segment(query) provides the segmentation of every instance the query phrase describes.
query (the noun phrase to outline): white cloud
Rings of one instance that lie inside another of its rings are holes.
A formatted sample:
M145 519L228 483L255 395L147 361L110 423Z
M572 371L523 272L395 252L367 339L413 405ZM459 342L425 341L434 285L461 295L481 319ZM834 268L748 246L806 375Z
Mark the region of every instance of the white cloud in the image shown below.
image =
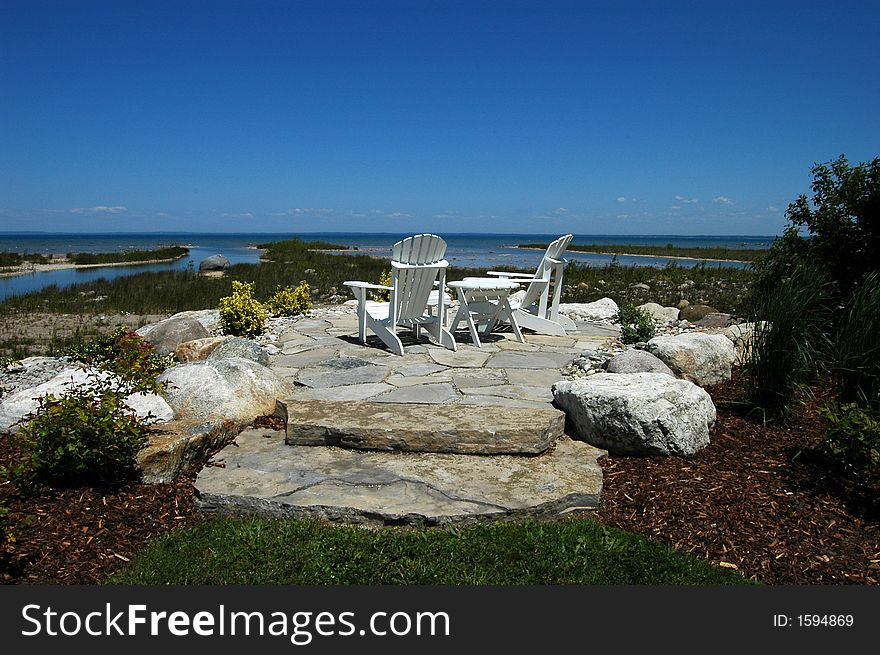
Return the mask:
M104 213L117 214L127 212L127 207L119 205L115 206L98 206L87 208L75 208L68 210L72 213L82 214L91 213Z
M733 200L727 197L723 196L719 196L715 198L714 197L713 202L717 204L731 205L735 204Z
M243 213L225 213L221 214L222 217L235 218L240 218L253 219L254 215L248 211Z
M622 196L620 196L616 198L616 200L618 203L622 203L626 202L626 198Z
M681 206L675 205L676 206L671 206L670 209L675 210L680 210L681 208Z
M690 198L679 195L677 195L673 198L677 201L686 204L692 204L700 202L697 198Z
M555 209L555 214L560 215L569 213L570 211L569 209L562 207Z
M319 214L326 214L331 213L332 210L327 208L290 208L287 213L291 215Z
M617 220L618 219L626 219L630 218L630 215L628 214L620 214L616 215Z
M402 212L395 212L387 214L388 217L393 218L399 218L410 217L410 214L409 214Z
M770 205L772 206L768 206L767 211L774 213L776 213L780 211L778 207L774 206Z

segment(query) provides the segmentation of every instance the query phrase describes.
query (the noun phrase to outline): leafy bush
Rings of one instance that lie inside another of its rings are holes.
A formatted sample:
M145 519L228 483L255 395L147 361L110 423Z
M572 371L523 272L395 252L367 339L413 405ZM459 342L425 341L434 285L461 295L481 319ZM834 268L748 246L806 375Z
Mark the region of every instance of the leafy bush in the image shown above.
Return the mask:
M782 416L788 412L796 395L823 368L829 345L828 334L830 319L830 280L822 270L814 267L798 267L791 276L785 279L758 304L754 318L756 325L752 346L746 364L749 382L748 394L751 403L773 416Z
M389 302L390 298L390 290L378 289L371 292L371 299L377 302ZM391 270L385 270L380 273L378 281L378 285L390 286L393 282Z
M162 386L155 381L158 375L175 364L174 356L161 356L155 353L151 344L125 326L120 325L111 333L90 343L75 345L64 350L64 354L72 359L89 364L116 374L130 385L130 392L159 392Z
M274 295L267 301L266 306L270 313L275 317L303 315L312 308L312 303L310 297L310 288L308 282L303 282L295 288L278 286Z
M618 312L615 317L615 321L621 325L621 338L624 343L629 344L648 341L655 335L655 325L651 314L645 310L641 309L630 303L625 303L619 307Z
M880 275L875 272L867 277L863 284L853 293L843 310L836 339L834 373L835 381L842 399L848 402L859 402L872 407L875 411L880 409Z
M85 484L106 485L136 477L136 454L146 443L149 429L133 410L124 404L123 399L130 389L106 380L96 379L88 386L78 388L58 397L48 396L40 399L37 410L26 418L15 438L21 449L21 460L11 468L11 478L23 490L28 491L43 485L59 487Z
M860 407L854 403L839 404L835 401L829 401L818 409L828 426L826 441L824 445L825 452L837 472L855 483L859 490L865 492L867 497L872 498L874 503L880 503L880 417L875 413Z
M828 270L837 287L839 298L843 298L871 272L877 269L877 254L880 250L880 158L851 167L844 155L835 161L813 165L812 200L803 194L790 204L786 213L789 223L783 238L775 243L765 259L757 264L759 293L765 293L798 266L808 262L820 265Z
M247 283L235 280L232 283L232 295L221 298L219 302L219 315L221 326L226 334L248 337L253 337L263 332L268 313L265 307L253 297L255 283Z

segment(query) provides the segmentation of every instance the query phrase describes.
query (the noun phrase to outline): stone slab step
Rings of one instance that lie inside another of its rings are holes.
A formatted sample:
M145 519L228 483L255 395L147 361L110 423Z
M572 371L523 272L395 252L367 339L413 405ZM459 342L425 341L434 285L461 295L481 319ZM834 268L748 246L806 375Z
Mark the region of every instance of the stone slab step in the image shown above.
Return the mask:
M286 422L286 441L287 445L332 446L370 450L472 454L510 454L533 455L546 451L564 432L565 414L547 404L546 408L530 408L452 404L404 404L369 402L344 402L321 400L303 401L296 398L278 402L278 413Z
M515 518L548 518L577 509L597 509L602 487L602 472L597 460L606 452L564 436L545 454L534 457L506 456L485 457L450 454L359 451L330 447L287 447L280 431L247 429L215 456L214 465L202 469L195 482L199 506L205 510L233 513L250 512L272 517L313 518L354 523L443 525L451 522Z

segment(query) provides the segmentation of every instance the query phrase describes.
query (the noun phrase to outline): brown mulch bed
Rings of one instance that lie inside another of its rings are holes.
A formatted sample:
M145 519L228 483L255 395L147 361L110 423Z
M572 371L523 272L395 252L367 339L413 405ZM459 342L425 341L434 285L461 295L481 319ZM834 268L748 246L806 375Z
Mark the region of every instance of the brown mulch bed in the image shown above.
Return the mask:
M711 445L690 459L653 457L643 458L609 456L600 460L606 477L599 517L603 522L659 540L769 584L877 584L880 574L880 520L854 501L850 492L822 474L812 453L823 437L813 406L807 405L787 425L765 425L757 418L744 417L737 408L738 386L735 380L710 390L719 410ZM193 503L195 469L174 483L157 485L128 484L113 490L71 489L29 498L19 497L10 483L0 484L0 497L10 509L9 523L15 538L13 556L0 559L0 580L7 584L96 584L124 566L143 545L160 534L204 520ZM0 467L9 464L11 455L5 437L0 435Z

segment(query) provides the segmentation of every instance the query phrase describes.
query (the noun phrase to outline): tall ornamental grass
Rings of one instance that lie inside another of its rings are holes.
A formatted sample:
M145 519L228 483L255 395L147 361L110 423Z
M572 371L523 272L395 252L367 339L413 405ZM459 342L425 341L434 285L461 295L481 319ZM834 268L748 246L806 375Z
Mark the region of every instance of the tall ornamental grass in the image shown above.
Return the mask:
M832 284L826 272L814 267L800 266L788 277L782 281L757 303L754 317L756 325L753 344L747 366L749 384L748 393L750 402L771 417L782 417L789 412L798 396L825 366L829 350L829 330L831 311Z
M880 409L880 274L875 271L869 275L857 290L853 293L843 311L838 328L835 349L834 377L841 399L845 402L854 402Z

